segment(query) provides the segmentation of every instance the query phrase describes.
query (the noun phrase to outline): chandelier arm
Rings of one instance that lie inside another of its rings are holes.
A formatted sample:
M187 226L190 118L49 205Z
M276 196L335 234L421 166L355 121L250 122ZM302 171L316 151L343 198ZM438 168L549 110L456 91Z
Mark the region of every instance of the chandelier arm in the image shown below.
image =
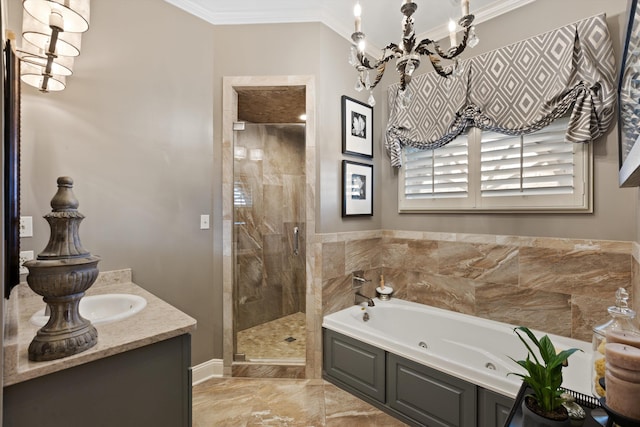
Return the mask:
M384 62L378 67L377 71L378 71L373 83L370 85L370 89L371 89L375 88L380 81L384 74L386 67L386 62Z
M382 78L384 74L386 67L386 63L389 60L385 61L381 61L377 68L376 69L377 71L376 76L372 84L367 85L365 81L363 79L363 75L361 72L358 78L361 84L369 90L375 88Z
M470 27L464 27L463 37L460 43L456 46L451 48L447 51L444 51L437 43L432 41L434 47L436 52L441 58L449 60L453 59L459 55L466 49L467 43L470 31Z
M369 70L379 69L380 67L393 58L397 57L397 55L402 53L401 49L394 43L391 43L382 50L383 54L381 59L372 64L367 57L364 52L358 52L357 57L359 62L361 66ZM390 53L386 54L388 50Z
M428 56L432 65L432 66L437 73L438 74L442 77L446 78L450 76L452 74L453 70L446 70L440 65L440 61L438 57L434 54L429 52Z
M421 55L431 55L436 53L428 49L428 45L433 43L433 41L429 39L424 39L419 43L415 49L415 52Z

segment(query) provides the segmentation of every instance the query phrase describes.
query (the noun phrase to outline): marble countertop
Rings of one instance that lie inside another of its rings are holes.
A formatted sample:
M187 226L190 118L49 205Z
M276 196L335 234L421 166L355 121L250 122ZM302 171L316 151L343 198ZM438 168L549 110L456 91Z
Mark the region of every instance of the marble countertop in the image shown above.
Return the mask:
M39 327L32 324L29 320L34 313L44 307L42 297L34 293L26 283L22 283L13 289L10 299L5 302L4 369L4 387L127 351L148 345L187 333L191 333L196 328L196 320L131 282L131 270L120 270L112 272L101 273L92 287L86 292L86 296L110 293L127 293L142 296L147 300L147 306L140 312L128 318L116 322L96 325L99 340L95 346L81 353L52 361L38 362L29 361L27 350Z

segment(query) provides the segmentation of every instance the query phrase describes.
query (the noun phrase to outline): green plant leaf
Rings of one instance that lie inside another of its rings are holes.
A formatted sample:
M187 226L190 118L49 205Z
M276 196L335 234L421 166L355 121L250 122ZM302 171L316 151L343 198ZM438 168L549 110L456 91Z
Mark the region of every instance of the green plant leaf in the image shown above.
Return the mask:
M554 346L547 334L540 339L538 348L544 361L548 364L555 358L556 352Z
M579 350L574 348L562 351L557 354L549 336L545 334L539 341L535 336L528 328L522 326L514 328L514 331L528 351L526 359L520 360L511 359L524 369L528 374L512 373L508 373L521 377L526 384L532 389L532 394L544 412L549 412L558 408L562 403L560 396L562 392L559 389L562 384L562 373L563 363L570 355ZM538 359L532 347L523 336L519 332L524 332L524 333L537 349L543 363Z

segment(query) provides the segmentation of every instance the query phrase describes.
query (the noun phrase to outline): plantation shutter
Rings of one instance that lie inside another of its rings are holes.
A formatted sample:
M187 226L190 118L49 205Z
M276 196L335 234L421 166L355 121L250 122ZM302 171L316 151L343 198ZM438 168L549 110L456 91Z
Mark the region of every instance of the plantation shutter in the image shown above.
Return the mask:
M405 149L405 199L444 198L454 198L467 197L469 192L469 164L468 141L467 135L461 135L449 144L436 150L420 150L411 148Z
M511 136L493 132L483 132L481 142L481 197L491 197L522 195L571 194L574 190L574 143L565 142L565 134L569 118L562 118L534 134Z

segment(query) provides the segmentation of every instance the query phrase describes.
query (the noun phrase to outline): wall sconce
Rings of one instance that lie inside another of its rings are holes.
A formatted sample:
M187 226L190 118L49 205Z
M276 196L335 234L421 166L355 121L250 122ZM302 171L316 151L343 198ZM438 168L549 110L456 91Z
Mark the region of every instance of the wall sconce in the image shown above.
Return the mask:
M23 39L22 48L17 50L21 60L21 80L43 92L63 90L66 86L66 78L72 74L74 58L80 54L81 40L81 34L89 29L90 0L23 0L23 24L22 33Z

